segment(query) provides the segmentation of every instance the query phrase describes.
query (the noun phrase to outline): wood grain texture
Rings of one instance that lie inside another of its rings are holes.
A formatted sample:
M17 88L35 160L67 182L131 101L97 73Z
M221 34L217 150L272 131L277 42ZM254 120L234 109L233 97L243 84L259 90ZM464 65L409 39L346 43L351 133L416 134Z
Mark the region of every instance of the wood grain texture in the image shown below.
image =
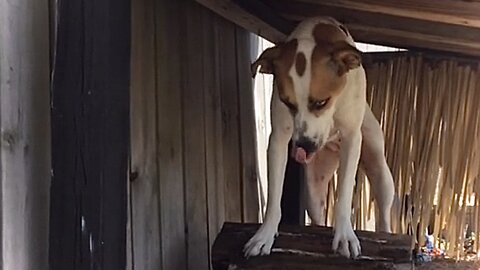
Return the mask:
M208 60L198 49L198 45L203 43L202 19L206 11L199 4L183 1L188 4L184 6L185 17L184 26L185 31L184 48L185 52L182 57L184 80L182 99L183 117L182 121L183 125L184 164L185 198L185 216L187 227L187 269L209 269L209 257L208 221L207 204L205 142L205 126L204 89L203 62Z
M251 49L251 38L254 38L253 35L237 27L235 33L236 37L237 73L239 108L239 119L241 162L242 203L243 201L242 222L258 222L259 210L258 184L260 180L258 174L256 152L255 115L253 80L249 74L249 69L250 65L253 61L254 55Z
M476 1L469 1L447 0L442 1L428 0L410 0L402 1L388 0L384 1L372 0L363 0L359 1L345 0L325 0L322 4L335 7L347 7L353 10L362 11L374 11L378 13L401 17L412 18L429 21L446 23L465 26L480 27L480 20L477 15L480 14L480 2ZM319 1L311 0L299 0L299 2L314 3L315 5Z
M228 221L242 221L242 193L241 176L240 137L238 89L236 58L236 50L235 29L233 24L229 23L220 23L218 32L217 41L223 47L218 51L219 57L219 66L222 112L222 134L223 162L224 192L229 195L225 197L226 208L225 219Z
M221 16L225 19L230 21L258 35L263 36L270 40L275 41L281 41L286 37L285 33L275 28L271 23L258 18L255 14L251 14L238 5L242 3L235 3L229 0L195 0L199 3L210 9L215 12Z
M411 236L361 231L356 231L362 246L362 256L356 260L347 259L331 252L331 242L333 238L333 228L321 227L311 227L280 225L279 234L275 242L270 256L259 256L246 259L241 251L244 244L258 230L259 224L225 223L213 246L213 264L215 270L237 269L313 269L398 269L397 266L411 265Z
M222 133L222 125L221 94L220 82L219 57L218 51L222 46L217 42L217 38L219 29L219 22L212 12L205 12L203 19L203 29L204 37L202 46L205 61L203 63L204 102L205 110L204 114L205 124L205 150L207 199L209 247L213 245L214 240L222 225L225 220L226 208L224 187L223 156L223 144L221 143ZM209 258L211 257L209 252Z
M346 25L356 41L411 49L420 48L478 55L480 52L477 45L480 40L480 28L475 27L448 23L448 21L431 21L419 18L415 18L380 12L374 8L362 10L358 10L348 5L330 5L327 0L327 3L319 2L297 1L295 2L282 0L278 1L264 0L269 6L282 16L290 20L297 22L303 19L313 16L330 16L335 18Z
M157 83L156 76L157 60L155 56L155 0L142 0L140 1L132 1L132 32L130 97L131 111L130 117L131 121L131 146L130 175L131 229L128 237L132 243L129 252L132 256L132 269L161 269L163 259L161 255L160 200L160 193L158 177L159 169L157 161L158 154L157 143L157 100L156 87Z
M480 42L480 21L476 15L480 9L480 3L472 1L467 2L450 0L438 2L429 0L415 1L387 1L365 0L360 1L342 0L315 1L311 0L264 0L260 1L250 0L226 0L210 1L198 0L204 5L233 22L273 42L283 41L298 23L303 19L314 16L332 16L349 27L356 41L417 50L428 50L446 52L453 52L459 54L480 56L480 50L477 46Z
M59 20L52 91L52 168L50 242L50 269L124 269L126 265L127 185L128 170L129 132L130 24L130 1L103 0L102 1L68 2L59 6Z
M32 270L48 269L49 194L51 179L50 89L49 40L49 3L44 1L20 0L18 1L0 1L0 8L0 157L1 223L0 268L5 269Z
M162 259L162 269L187 269L187 237L186 232L187 226L185 218L185 209L184 150L183 139L184 133L182 119L183 112L182 103L183 72L182 63L183 58L181 53L171 53L175 52L182 52L180 43L185 40L184 31L181 27L181 22L184 18L180 16L183 9L183 1L176 1L160 0L155 2L155 31L156 47L155 51L157 67L156 71L157 84L156 88L157 102L157 159L159 171L158 177L160 192L161 253Z
M134 5L134 19L132 57L132 110L131 173L137 177L131 182L132 220L132 259L133 269L210 269L211 245L225 220L240 221L247 219L257 222L258 210L255 169L254 127L253 104L249 63L249 34L193 1L143 0Z

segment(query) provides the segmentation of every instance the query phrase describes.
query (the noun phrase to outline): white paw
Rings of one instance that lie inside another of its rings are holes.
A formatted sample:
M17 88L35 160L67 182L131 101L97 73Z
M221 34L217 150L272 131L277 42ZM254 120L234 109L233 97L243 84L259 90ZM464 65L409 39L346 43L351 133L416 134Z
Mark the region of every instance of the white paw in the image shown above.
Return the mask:
M344 220L339 222L335 225L335 229L334 238L332 243L332 247L333 251L341 254L342 256L355 258L359 256L361 252L361 246L359 241L353 230L350 220Z
M245 257L255 256L260 255L269 255L276 236L277 234L277 230L276 226L270 226L263 224L260 228L256 233L245 245L243 250Z

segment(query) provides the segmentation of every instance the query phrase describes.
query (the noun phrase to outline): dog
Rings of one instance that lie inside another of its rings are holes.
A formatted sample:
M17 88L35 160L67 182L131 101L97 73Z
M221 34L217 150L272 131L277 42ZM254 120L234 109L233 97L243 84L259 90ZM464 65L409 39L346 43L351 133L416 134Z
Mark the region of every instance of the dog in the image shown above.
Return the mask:
M366 101L366 75L361 63L361 53L356 47L353 39L346 27L331 17L318 17L305 20L298 25L285 42L265 50L251 66L253 77L257 71L274 75L274 87L271 103L271 114L272 128L267 153L268 175L268 196L265 220L257 232L244 246L244 256L269 255L274 242L281 216L280 204L288 152L288 144L291 139L294 145L290 154L298 162L304 164L306 170L308 202L307 210L314 224L321 225L325 223L324 213L328 182L338 168L337 198L335 202L333 250L346 257L357 257L361 252L360 242L354 232L351 221L352 198L356 172L361 163L371 184L379 211L377 230L390 232L390 213L394 195L393 179L384 154L384 140L382 130Z

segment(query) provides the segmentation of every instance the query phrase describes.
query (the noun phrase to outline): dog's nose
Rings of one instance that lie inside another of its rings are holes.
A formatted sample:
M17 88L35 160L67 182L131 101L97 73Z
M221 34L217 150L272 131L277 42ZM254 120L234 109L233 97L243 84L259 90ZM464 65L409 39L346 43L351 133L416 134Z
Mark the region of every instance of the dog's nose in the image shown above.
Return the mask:
M300 137L296 143L296 146L302 148L309 154L310 154L316 151L317 149L317 144L313 141L310 139L306 137Z

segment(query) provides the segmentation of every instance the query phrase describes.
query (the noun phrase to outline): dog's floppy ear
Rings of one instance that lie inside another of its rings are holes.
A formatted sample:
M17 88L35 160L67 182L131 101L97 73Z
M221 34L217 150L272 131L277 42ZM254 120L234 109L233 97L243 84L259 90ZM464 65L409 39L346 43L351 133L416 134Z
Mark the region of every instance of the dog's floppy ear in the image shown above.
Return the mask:
M260 65L260 69L259 71L260 73L273 74L274 70L273 61L279 57L281 52L281 44L274 47L269 48L262 52L262 53L259 57L255 62L251 64L251 71L252 77L255 77L258 68Z
M333 49L331 55L332 59L338 68L338 75L340 76L346 73L350 70L359 67L361 64L361 52L356 48L347 42L342 40L341 42L337 42L333 44Z

